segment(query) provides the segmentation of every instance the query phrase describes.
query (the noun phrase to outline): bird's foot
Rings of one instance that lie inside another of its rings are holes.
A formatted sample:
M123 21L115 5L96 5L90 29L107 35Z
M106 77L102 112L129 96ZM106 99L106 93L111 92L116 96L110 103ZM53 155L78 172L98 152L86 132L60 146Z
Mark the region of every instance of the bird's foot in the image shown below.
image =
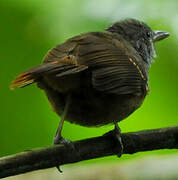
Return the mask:
M64 137L57 138L59 137L55 137L54 140L54 145L61 144L68 145L72 145L72 141L62 138Z
M113 151L116 151L118 157L122 157L120 156L124 153L123 152L124 147L122 141L120 127L119 129L118 125L115 125L115 129L110 131L103 135L106 136L112 136L114 138L116 145L116 150Z
M58 138L60 137L55 137L54 140L54 145L63 144L66 146L68 146L68 147L73 149L74 150L75 150L74 143L73 145L72 141L70 141L66 139L65 139L62 137ZM63 172L60 167L61 166L56 166L56 167L61 174Z

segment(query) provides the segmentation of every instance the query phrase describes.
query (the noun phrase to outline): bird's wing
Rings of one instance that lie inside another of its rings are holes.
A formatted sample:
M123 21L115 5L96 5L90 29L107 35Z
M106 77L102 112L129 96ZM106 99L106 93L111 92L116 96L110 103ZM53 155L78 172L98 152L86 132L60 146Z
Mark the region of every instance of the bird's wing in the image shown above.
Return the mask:
M92 73L92 83L94 88L105 93L124 94L135 94L139 95L143 93L143 89L145 91L147 87L147 75L145 70L142 64L143 62L141 58L132 46L128 43L123 40L121 41L112 37L106 33L100 33L96 33L87 34L89 35L84 38L83 36L79 40L77 39L79 46L77 52L78 59L79 63L82 63L88 66Z

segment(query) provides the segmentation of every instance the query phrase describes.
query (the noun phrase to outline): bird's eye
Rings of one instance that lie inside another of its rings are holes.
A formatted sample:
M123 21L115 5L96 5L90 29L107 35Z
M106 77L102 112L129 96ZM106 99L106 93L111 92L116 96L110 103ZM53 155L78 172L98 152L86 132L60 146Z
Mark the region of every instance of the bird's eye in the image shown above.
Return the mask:
M151 37L151 33L149 32L147 32L147 37L150 38Z

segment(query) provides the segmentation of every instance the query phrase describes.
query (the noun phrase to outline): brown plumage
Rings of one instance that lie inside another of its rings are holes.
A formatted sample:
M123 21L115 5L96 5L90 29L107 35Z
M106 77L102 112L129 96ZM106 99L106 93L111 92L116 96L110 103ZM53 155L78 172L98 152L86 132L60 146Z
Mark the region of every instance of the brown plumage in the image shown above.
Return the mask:
M82 34L72 38L50 50L43 60L43 64L27 71L19 75L12 83L11 88L22 87L26 86L32 83L37 83L38 87L44 90L53 108L57 114L61 116L64 112L68 97L70 94L70 101L65 116L65 120L85 126L98 126L118 122L124 119L141 106L142 103L148 91L148 70L154 51L153 45L155 34L148 26L143 23L136 20L127 20L116 23L103 32L93 32Z
M35 82L39 83L44 89L56 112L61 115L65 102L66 94L71 92L72 98L70 111L72 115L65 119L82 125L93 126L106 124L115 121L121 120L127 116L142 103L135 102L133 106L126 115L120 115L116 117L113 115L122 109L124 102L124 97L130 96L130 100L136 101L136 99L142 99L146 94L147 81L143 77L142 73L147 77L143 64L139 63L138 59L141 57L137 55L129 55L129 51L123 45L127 46L127 42L120 42L119 40L115 40L111 33L105 32L99 33L90 33L78 36L69 40L63 44L52 49L45 57L42 65L31 69L19 75L16 80L12 83L11 88L22 87ZM59 96L62 102L56 102ZM129 59L134 60L135 64L131 63ZM57 105L60 103L64 104L62 107ZM138 69L139 64L142 71ZM131 46L130 49L135 51Z

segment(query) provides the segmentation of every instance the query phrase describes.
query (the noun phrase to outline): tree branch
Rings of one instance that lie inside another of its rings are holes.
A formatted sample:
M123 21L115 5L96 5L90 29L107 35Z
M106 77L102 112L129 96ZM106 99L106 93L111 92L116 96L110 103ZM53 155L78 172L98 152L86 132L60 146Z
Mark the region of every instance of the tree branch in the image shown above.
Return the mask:
M101 136L74 142L72 146L70 145L58 145L50 147L27 151L6 157L0 158L0 178L2 178L23 173L29 172L35 170L49 168L54 167L58 165L62 165L100 157L115 155L118 153L116 144L117 144L116 140L110 135ZM131 133L125 133L121 135L122 140L124 148L123 153L126 154L132 154L137 152L153 150L162 149L178 149L178 126L172 127L152 130L148 130Z

